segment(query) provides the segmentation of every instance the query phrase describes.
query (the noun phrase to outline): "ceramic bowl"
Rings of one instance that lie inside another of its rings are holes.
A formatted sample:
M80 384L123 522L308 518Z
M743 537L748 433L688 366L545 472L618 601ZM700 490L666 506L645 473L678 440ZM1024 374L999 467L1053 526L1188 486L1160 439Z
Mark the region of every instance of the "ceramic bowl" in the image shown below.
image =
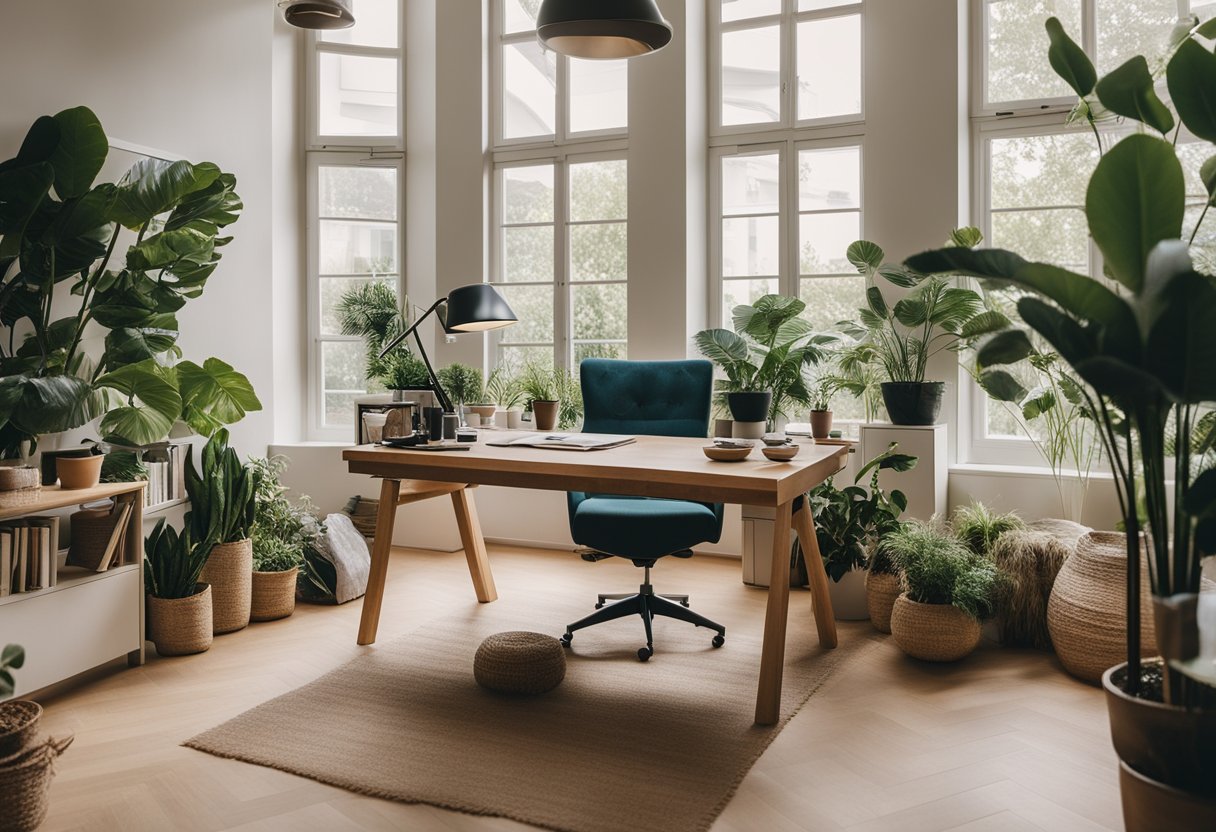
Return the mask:
M711 460L728 462L741 461L745 459L750 455L752 447L722 447L711 445L702 448L705 455Z
M765 447L761 451L767 459L774 461L788 461L797 456L800 450L800 446L795 444Z

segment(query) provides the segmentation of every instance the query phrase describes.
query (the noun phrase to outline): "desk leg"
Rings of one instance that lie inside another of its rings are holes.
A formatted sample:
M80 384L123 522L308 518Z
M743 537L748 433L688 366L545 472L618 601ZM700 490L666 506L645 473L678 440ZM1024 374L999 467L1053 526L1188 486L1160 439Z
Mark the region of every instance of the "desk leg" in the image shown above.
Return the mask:
M498 598L480 525L473 494L467 487L450 493L459 530L469 569L478 601L482 603L490 603Z
M793 515L793 526L800 542L808 574L814 614L820 645L826 648L835 648L838 642L836 626L828 584L828 577L822 560L809 501L804 498L799 508Z
M372 549L370 571L363 603L357 643L362 645L375 643L379 620L389 557L391 553L392 540L401 485L399 480L383 479L381 489L375 535Z
M790 535L792 524L792 502L777 507L774 528L770 580L767 601L755 719L757 725L773 725L779 720L789 594L789 580Z

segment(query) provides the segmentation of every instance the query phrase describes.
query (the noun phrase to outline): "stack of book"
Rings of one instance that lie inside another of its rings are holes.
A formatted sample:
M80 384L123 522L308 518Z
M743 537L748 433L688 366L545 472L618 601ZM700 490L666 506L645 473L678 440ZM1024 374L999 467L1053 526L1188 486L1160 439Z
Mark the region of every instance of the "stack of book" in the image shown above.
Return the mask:
M57 581L57 564L59 525L59 516L29 516L0 523L0 597L54 587Z
M132 447L116 445L111 446L114 451L125 451L135 453L147 470L147 486L144 492L144 507L151 507L185 498L185 454L188 446L184 443L161 442L146 446Z

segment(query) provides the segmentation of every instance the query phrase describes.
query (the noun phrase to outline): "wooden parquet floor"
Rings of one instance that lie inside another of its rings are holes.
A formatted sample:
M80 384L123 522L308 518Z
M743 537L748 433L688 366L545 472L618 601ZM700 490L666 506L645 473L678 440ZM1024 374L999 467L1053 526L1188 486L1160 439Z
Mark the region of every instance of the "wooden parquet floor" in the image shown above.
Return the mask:
M776 738L713 828L715 832L986 830L1101 830L1121 828L1116 768L1101 692L1070 679L1049 654L986 647L956 666L929 666L907 659L890 643L864 653L840 670ZM120 662L43 697L48 732L75 732L76 742L60 762L45 830L293 830L527 830L518 823L363 797L282 772L218 758L179 746L182 741L265 700L298 687L366 650L355 645L359 602L338 608L301 606L293 617L217 638L210 652L195 657L159 660L151 649L148 665L129 671ZM400 550L390 566L380 638L402 633L474 600L463 556ZM524 603L529 589L542 585L592 597L596 591L626 591L638 582L633 566L615 559L592 565L568 554L490 546L501 603ZM659 590L689 591L695 607L722 621L763 615L764 593L741 586L737 561L699 557L655 572ZM812 626L808 592L791 596L791 626ZM579 788L577 783L554 783L554 788Z

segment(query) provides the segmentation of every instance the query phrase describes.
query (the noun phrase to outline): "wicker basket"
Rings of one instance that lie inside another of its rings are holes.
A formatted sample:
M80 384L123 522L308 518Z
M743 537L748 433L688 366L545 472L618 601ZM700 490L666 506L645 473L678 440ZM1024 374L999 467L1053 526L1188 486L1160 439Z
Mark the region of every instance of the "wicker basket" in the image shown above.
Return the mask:
M898 575L887 573L875 573L871 572L867 574L866 587L867 604L870 612L870 619L874 627L882 633L891 633L891 618L894 605L896 600L902 592Z
M250 620L256 622L275 620L291 616L294 612L297 580L300 567L294 567L288 571L272 572L253 571L252 576L252 590Z
M11 756L25 747L35 735L43 710L37 703L23 700L15 700L0 703L0 758Z
M71 542L66 563L70 566L77 566L97 571L107 553L107 548L114 532L114 528L121 518L121 513L107 508L83 509L72 514L70 518Z
M158 654L165 656L189 655L204 652L211 647L213 632L212 601L211 586L200 584L201 589L192 596L178 599L163 599L148 595L146 599L146 611L148 636L155 644Z
M474 676L478 684L488 689L504 693L532 695L546 692L557 686L565 676L566 666L564 651L557 639L539 633L512 631L488 636L477 649L474 660Z
M981 627L978 621L952 605L918 603L902 593L894 603L891 619L891 631L897 645L908 655L921 660L935 662L947 662L959 660L970 654L980 643Z
M208 583L212 586L213 622L215 635L233 632L245 628L250 622L253 562L252 540L248 538L240 541L215 545L200 575L200 581Z
M39 827L47 815L49 790L55 771L55 762L71 743L73 738L69 737L61 739L47 739L27 747L18 753L0 759L0 795L4 796L0 803L0 831L5 832L28 832Z
M1127 660L1126 627L1126 539L1123 533L1095 531L1083 536L1057 575L1047 607L1047 623L1053 645L1064 668L1073 676L1096 685L1106 669ZM1157 651L1146 559L1141 558L1141 655L1155 656Z
M39 469L26 465L0 465L0 491L10 491L37 488L41 487L41 475Z

